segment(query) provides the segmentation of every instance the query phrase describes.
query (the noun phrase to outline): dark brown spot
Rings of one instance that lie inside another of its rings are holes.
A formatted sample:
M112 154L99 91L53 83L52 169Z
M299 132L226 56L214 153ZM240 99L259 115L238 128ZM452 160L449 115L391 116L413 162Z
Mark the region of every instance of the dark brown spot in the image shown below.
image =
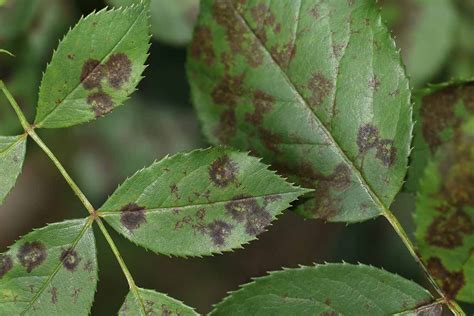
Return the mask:
M81 261L82 259L80 258L78 254L73 248L69 248L62 251L62 252L59 259L63 264L64 267L68 270L72 272L74 272Z
M226 239L230 236L232 232L233 226L221 220L215 220L207 226L209 235L212 239L213 243L217 246L224 246L226 242Z
M69 54L67 55L68 59L73 60L75 59L75 54Z
M346 164L340 163L342 164L337 165L335 169L331 175L329 176L331 184L331 186L335 189L339 191L343 191L345 190L350 186L351 182L351 172L349 168Z
M380 160L385 166L391 166L396 160L397 150L393 143L393 140L385 139L381 139L377 145L376 158Z
M132 68L132 63L128 57L128 56L122 53L117 53L111 55L106 63L107 72L107 76L110 86L116 89L120 89L124 83L125 83L130 79Z
M228 214L232 216L232 218L238 222L245 222L246 231L250 236L255 236L263 232L267 226L271 223L272 217L270 213L266 211L265 207L260 206L255 198L248 197L244 195L240 195L235 197L232 201L226 203L225 208Z
M205 64L209 65L213 64L215 58L215 54L212 43L212 33L210 28L205 26L197 26L194 32L193 41L190 47L190 51L192 56L197 59L203 59Z
M359 153L364 153L368 151L370 149L376 147L379 141L379 132L377 128L373 125L369 123L364 125L359 128L357 139L357 144L359 149Z
M114 107L111 97L107 94L103 92L97 92L88 96L87 101L87 103L91 105L96 117L100 117L112 111Z
M264 146L269 150L276 154L280 154L281 152L280 147L279 149L278 144L280 144L283 142L283 138L279 135L275 133L268 129L260 127L258 130L259 134L260 134L260 138Z
M171 194L175 196L178 199L182 198L181 197L179 193L179 190L176 184L172 184L171 186L170 184L170 190Z
M239 7L238 3L233 4L225 1L215 1L212 10L213 16L218 24L225 28L226 35L225 37L229 45L233 55L238 54L243 55L247 62L252 67L256 67L263 63L263 52L259 41L264 40L257 37L262 35L256 32L257 38L251 36L244 22L235 15L235 11L239 11Z
M311 95L309 99L311 107L314 108L320 105L326 97L330 94L333 87L333 83L323 75L319 72L314 74L308 83L308 87L311 91Z
M51 295L51 303L55 305L56 303L57 305L58 300L57 293L58 295L57 290L57 288L56 287L52 287L49 291L49 292Z
M238 169L237 164L233 161L226 155L224 155L214 161L211 165L209 169L209 176L212 181L216 186L221 187L226 187L231 183L237 181L237 175Z
M147 222L146 217L145 208L138 205L134 203L129 203L131 204L126 205L120 210L121 214L120 223L130 231L132 231L138 228L143 224Z
M12 260L10 256L5 254L0 254L0 279L13 268L13 264Z
M260 90L255 90L253 97L254 113L247 113L245 116L246 121L252 124L257 125L262 124L264 114L269 112L272 108L274 103L274 97Z
M470 217L465 213L461 211L458 211L448 217L442 215L435 218L429 227L427 232L426 239L427 243L434 246L445 248L455 248L463 245L463 239L464 235L470 235L474 233L474 224Z
M215 104L222 105L227 108L220 114L220 121L214 132L221 142L226 144L230 143L231 138L234 136L236 129L237 119L236 121L235 109L237 105L237 101L242 92L242 86L244 75L232 76L226 74L220 83L212 90L212 97Z
M23 267L25 267L28 273L29 273L34 269L40 265L46 260L47 256L46 247L42 243L38 241L32 242L27 242L20 247L18 252L17 257Z
M93 261L89 259L84 265L84 270L88 272L92 272L94 268L94 266Z
M329 312L324 312L319 315L321 316L340 316L340 314L334 311L327 311Z
M103 65L101 65L99 60L93 59L89 59L83 64L82 72L80 78L81 82L85 89L90 90L94 88L101 88L101 80L104 78L106 71Z
M81 289L79 288L74 288L72 293L71 296L73 299L73 303L76 304L80 293L81 291Z
M274 59L281 68L286 69L291 61L295 55L296 51L296 47L293 42L292 40L287 43L282 45L276 45L270 48L270 53Z
M464 275L462 271L455 271L451 272L446 269L443 265L440 259L436 257L431 257L427 263L427 267L431 275L440 282L442 287L443 291L449 299L454 299L461 288L463 288L465 283L464 279Z

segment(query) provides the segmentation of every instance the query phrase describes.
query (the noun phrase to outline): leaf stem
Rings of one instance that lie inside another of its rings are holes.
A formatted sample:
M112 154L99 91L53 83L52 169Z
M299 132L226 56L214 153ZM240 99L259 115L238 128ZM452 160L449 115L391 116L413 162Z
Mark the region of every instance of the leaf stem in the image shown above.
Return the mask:
M388 221L396 232L416 262L420 265L423 270L429 281L436 291L440 296L445 304L447 305L454 315L459 316L464 316L466 315L459 305L453 300L447 298L443 291L436 282L428 270L426 265L421 259L414 245L408 236L406 232L398 220L390 210L386 209L383 214Z
M128 282L130 291L133 293L137 300L144 315L146 315L146 312L144 304L138 292L138 288L135 283L133 278L120 253L113 240L102 221L98 216L96 221L101 231L106 239L120 266Z
M128 269L119 251L114 242L100 218L98 217L95 209L65 169L57 158L53 153L36 133L34 130L35 127L29 124L20 107L1 79L0 82L0 90L2 90L16 113L24 130L38 145L52 161L60 172L68 184L90 214L90 219L91 221L95 220L113 252L127 280L131 291L138 301L143 315L147 315L143 301L140 296L136 285L131 274Z
M25 131L27 131L32 128L28 122L22 111L20 107L12 95L7 88L2 80L0 80L0 88L3 92L14 110L19 119L20 122Z

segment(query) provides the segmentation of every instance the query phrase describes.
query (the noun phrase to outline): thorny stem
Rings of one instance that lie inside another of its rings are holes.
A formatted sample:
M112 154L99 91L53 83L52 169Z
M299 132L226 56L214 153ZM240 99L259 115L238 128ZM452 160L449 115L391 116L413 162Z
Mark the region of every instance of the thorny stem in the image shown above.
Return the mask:
M29 124L19 105L7 88L2 80L0 80L0 90L2 90L17 115L22 126L25 131L38 145L42 149L55 165L73 191L82 203L89 213L91 219L96 221L102 233L106 239L118 262L127 280L130 289L136 298L140 306L143 315L147 315L143 301L140 297L138 292L138 288L135 283L133 278L112 238L106 229L106 227L98 216L96 210L65 169L57 158L37 134L34 130L35 127Z
M146 315L145 307L143 302L140 298L137 287L119 251L93 206L75 183L55 156L34 131L34 127L29 124L21 109L13 97L4 84L0 79L0 88L4 93L17 115L21 124L28 135L32 137L54 163L71 188L81 201L92 217L97 223L102 233L106 239L114 254L127 280L130 289L138 301L144 315ZM414 245L409 238L406 232L403 228L398 220L389 209L385 209L383 216L387 219L417 263L421 266L429 281L440 296L442 300L456 316L464 316L466 315L460 306L453 300L448 299L436 282L419 256Z
M449 308L454 315L459 316L464 316L466 315L459 305L453 300L447 298L442 290L438 285L428 270L427 267L421 259L419 255L416 250L416 248L408 236L406 232L398 220L390 210L386 209L383 214L385 218L386 218L398 235L410 253L411 255L420 266L431 284L440 296L442 300Z

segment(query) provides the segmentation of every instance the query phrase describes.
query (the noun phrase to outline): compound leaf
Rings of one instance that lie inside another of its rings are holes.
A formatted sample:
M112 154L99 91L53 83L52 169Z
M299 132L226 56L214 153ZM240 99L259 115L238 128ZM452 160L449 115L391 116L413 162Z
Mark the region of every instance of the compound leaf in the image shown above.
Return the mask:
M458 24L459 18L454 2L442 0L407 0L403 1L395 0L386 0L382 2L382 17L386 20L393 30L409 75L411 84L416 87L426 82L439 72L447 60L453 48L457 38Z
M406 170L412 128L410 94L407 78L394 43L381 19L375 3L368 0L350 1L344 0L318 1L309 0L293 1L261 1L212 0L202 2L200 16L189 51L188 74L191 83L193 100L203 125L204 131L212 143L231 144L237 148L252 150L292 180L316 190L299 209L302 215L336 221L355 222L378 216L390 205L401 186Z
M190 307L185 305L181 302L166 295L152 290L138 288L138 299L131 290L125 300L119 312L119 316L133 316L135 315L140 316L144 314L147 315L178 315L182 316L199 315Z
M216 305L210 315L254 315L259 314L274 315L390 315L416 309L420 306L431 303L433 299L427 291L415 283L393 274L370 266L346 264L327 264L273 272L267 276L255 279L252 283L247 284Z
M151 29L154 36L159 41L173 45L183 45L191 41L193 29L199 10L199 0L180 0L176 1L162 0L154 0L150 2L151 20ZM109 0L109 2L115 6L126 6L140 1L138 0Z
M417 123L414 130L413 150L410 157L410 167L408 171L408 177L405 189L410 192L417 192L420 179L422 176L428 161L432 158L438 147L452 138L454 131L463 123L465 118L474 113L474 81L468 81L466 82L459 82L445 83L431 86L417 92L415 96L415 108L414 112Z
M6 253L0 254L0 315L64 315L87 315L91 308L98 278L97 267L95 241L90 222L86 219L81 219L52 224L28 234L12 245Z
M271 171L256 158L225 148L219 147L205 150L199 150L166 158L138 172L119 187L100 209L99 214L115 229L133 242L159 253L180 256L199 256L231 250L254 239L285 209L299 196L309 191L295 187Z
M420 254L425 261L430 272L439 283L444 292L449 298L474 303L474 161L474 115L453 132L452 140L440 146L437 152L428 164L420 184L420 190L417 198L415 218L416 226L416 236Z
M38 127L53 128L66 127L90 121L108 113L125 101L134 90L140 80L148 54L149 42L149 13L148 6L142 3L124 9L106 10L91 14L85 18L81 19L78 23L64 38L53 55L51 63L48 65L41 84L35 124Z
M18 177L21 172L25 156L26 148L26 136L24 135L10 137L0 136L0 168L1 172L0 179L0 203L1 205L15 184Z

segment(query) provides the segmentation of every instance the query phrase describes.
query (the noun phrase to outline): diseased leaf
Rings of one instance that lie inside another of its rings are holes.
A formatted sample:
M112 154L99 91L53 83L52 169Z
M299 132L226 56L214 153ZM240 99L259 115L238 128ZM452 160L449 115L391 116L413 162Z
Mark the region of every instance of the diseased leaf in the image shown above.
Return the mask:
M382 0L382 17L387 20L391 29L393 29L397 44L401 49L401 53L410 77L410 81L413 86L418 86L428 81L441 70L448 58L455 43L459 16L454 5L453 1L439 0Z
M448 141L452 138L455 129L461 125L465 118L474 113L474 81L468 81L466 82L456 82L434 85L419 91L415 97L415 119L417 123L414 131L413 150L410 157L410 167L408 171L408 177L405 189L410 192L417 192L419 184L427 163L433 156L440 145Z
M195 256L208 255L237 248L243 244L255 239L257 235L265 231L268 225L299 196L309 191L295 187L271 171L256 158L225 148L214 148L205 150L199 150L166 158L138 172L119 187L100 209L99 213L115 229L133 242L159 253L180 256Z
M396 313L409 311L430 303L434 300L427 291L415 283L393 274L370 266L345 264L327 264L310 267L305 267L274 272L267 276L258 278L253 282L244 286L216 305L210 315L319 315L323 316L348 315L390 315Z
M186 44L191 40L193 28L194 27L199 10L199 0L154 0L150 2L151 18L151 30L156 39L164 43L175 45L182 45ZM126 6L140 1L138 0L109 0L110 3L115 6Z
M139 297L140 296L138 300L133 293L129 292L119 312L119 316L124 316L143 315L143 309L146 315L178 315L182 316L195 315L199 315L190 307L183 304L183 303L164 294L156 292L152 290L138 288Z
M382 22L375 2L366 0L353 1L339 0L323 1L303 0L299 1L216 0L201 2L201 12L189 51L188 74L191 84L193 100L203 125L204 131L212 143L231 144L237 148L252 150L292 180L304 186L316 189L312 196L299 208L299 212L308 217L324 218L330 221L358 222L380 215L391 203L399 190L405 175L412 127L410 97L407 79L394 43Z
M417 226L416 235L420 254L426 263L429 271L439 283L448 298L474 303L474 161L474 115L470 119L453 133L451 141L439 147L436 154L426 168L425 173L420 184L420 191L417 199L415 221Z
M15 184L18 177L21 172L25 156L26 148L26 136L24 135L10 137L0 136L0 204L2 204L5 198Z
M28 234L15 243L6 253L0 255L0 315L87 315L91 308L98 278L97 267L95 241L90 222L86 219L81 219L52 224Z
M83 19L68 33L60 44L45 72L41 85L35 123L37 127L53 128L66 127L90 121L98 117L105 115L124 102L134 90L141 78L149 46L149 11L147 5L141 4L123 9L109 10L103 10L97 13L93 13Z

